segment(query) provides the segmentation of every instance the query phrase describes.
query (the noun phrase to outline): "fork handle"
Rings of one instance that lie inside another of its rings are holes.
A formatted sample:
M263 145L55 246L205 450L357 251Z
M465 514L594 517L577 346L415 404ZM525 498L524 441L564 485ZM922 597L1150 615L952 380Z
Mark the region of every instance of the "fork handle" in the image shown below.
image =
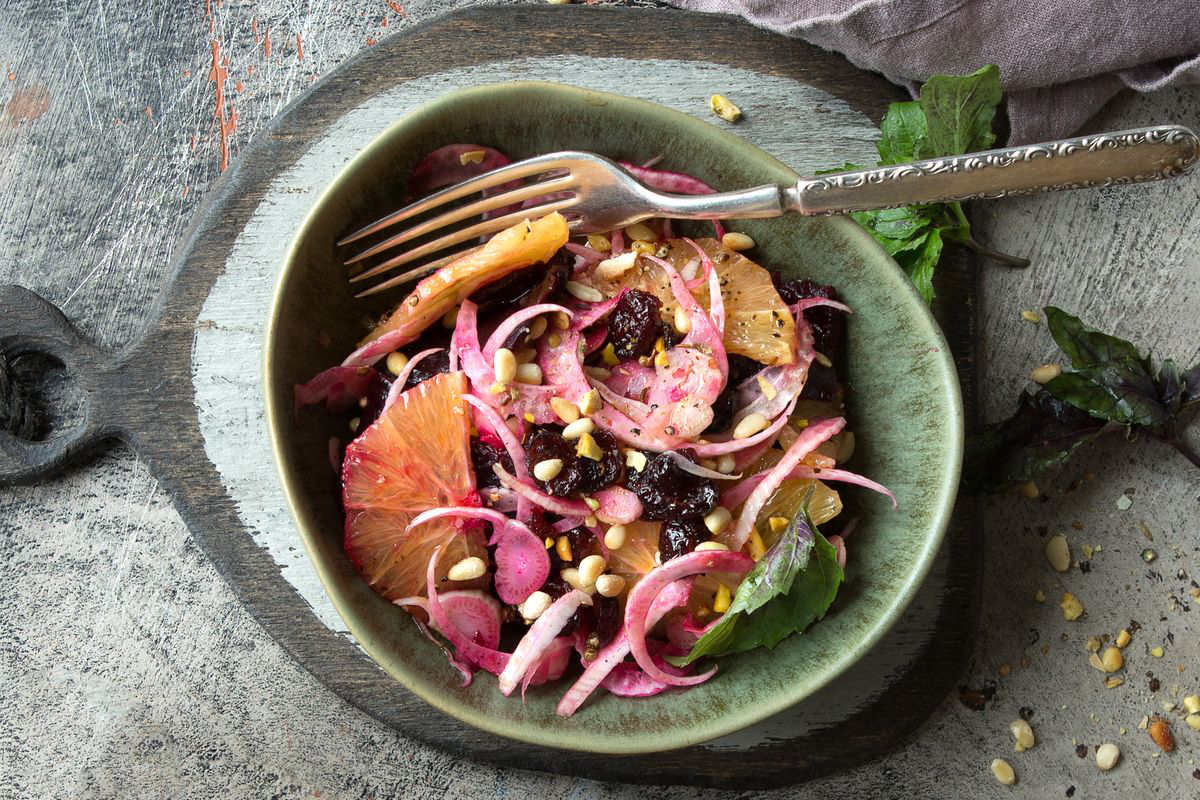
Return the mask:
M787 209L806 215L826 215L920 204L993 198L1061 190L1152 181L1183 175L1200 156L1200 139L1187 127L1168 125L1114 132L860 170L801 180L795 187L785 190Z

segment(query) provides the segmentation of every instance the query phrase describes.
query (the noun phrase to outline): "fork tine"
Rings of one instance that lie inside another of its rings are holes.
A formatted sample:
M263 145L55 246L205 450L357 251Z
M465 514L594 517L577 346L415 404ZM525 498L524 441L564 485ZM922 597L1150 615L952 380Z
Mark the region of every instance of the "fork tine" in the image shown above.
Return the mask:
M423 277L433 272L454 260L480 250L485 245L476 245L465 249L457 251L409 270L356 294L355 298L362 298Z
M540 183L520 187L502 194L484 198L453 210L407 229L375 245L344 262L348 266L406 242L459 221L490 211L540 196L568 189L575 185L575 180L570 174Z
M453 185L409 205L368 225L338 241L337 246L344 246L372 233L422 213L443 204L509 181L527 177L556 168L565 168L570 160L568 153L553 153L510 164L459 184Z
M538 206L520 210L503 216L482 221L466 228L461 229L407 251L364 272L349 279L353 283L365 280L427 255L479 236L483 236L501 231L526 219L530 219L571 207L578 202L576 196L558 200Z

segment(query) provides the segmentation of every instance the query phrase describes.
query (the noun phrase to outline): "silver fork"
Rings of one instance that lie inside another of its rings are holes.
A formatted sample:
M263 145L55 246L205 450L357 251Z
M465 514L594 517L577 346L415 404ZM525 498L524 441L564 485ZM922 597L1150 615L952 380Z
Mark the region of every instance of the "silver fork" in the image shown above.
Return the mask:
M1200 139L1187 127L1167 125L1094 135L800 179L795 185L764 185L740 191L691 196L664 194L647 188L617 164L593 153L565 151L519 161L440 191L372 223L337 242L341 247L457 200L516 181L534 178L534 182L481 198L414 225L347 259L346 265L362 262L405 244L510 205L542 199L530 207L474 222L404 251L351 277L351 283L361 283L423 258L554 211L568 213L573 233L608 231L653 217L698 220L776 217L788 212L810 215L828 215L917 204L958 201L1157 180L1184 174L1200 157ZM362 297L420 278L463 254L464 250L429 261L358 293Z

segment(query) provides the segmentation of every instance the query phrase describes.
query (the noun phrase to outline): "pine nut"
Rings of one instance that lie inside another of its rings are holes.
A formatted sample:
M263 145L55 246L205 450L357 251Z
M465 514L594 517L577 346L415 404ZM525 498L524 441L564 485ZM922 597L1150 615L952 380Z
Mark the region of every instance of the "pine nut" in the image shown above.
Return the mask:
M991 763L990 768L996 780L1005 785L1013 785L1016 781L1016 775L1010 763L1003 759L994 759Z
M591 586L595 585L597 579L605 570L607 565L604 558L599 555L590 555L582 559L578 568L579 578L582 585L587 586Z
M1191 713L1186 716L1185 723L1194 730L1200 731L1200 713Z
M1127 629L1122 629L1118 634L1115 643L1117 647L1124 648L1131 642L1131 635ZM1200 708L1200 702L1198 702L1198 708Z
M726 508L718 505L715 509L704 517L704 522L705 526L712 535L718 535L726 529L731 523L732 519L730 511Z
M754 247L756 243L751 237L743 233L731 231L725 234L722 238L721 242L722 246L728 249L736 251L741 251L750 249Z
M736 458L731 454L722 454L717 460L716 470L724 474L732 474L736 467Z
M705 541L696 546L695 551L727 551L729 550L728 546L723 543L715 541Z
M603 401L598 391L594 387L584 395L580 399L578 404L579 412L583 415L587 416L595 413L603 408Z
M1109 771L1117 764L1120 757L1120 753L1119 749L1115 744L1109 743L1104 743L1097 749L1095 759L1097 767L1102 771Z
M534 363L526 363L517 365L515 372L515 378L518 383L536 385L541 385L543 380L543 375L540 366Z
M580 412L576 405L559 396L554 396L549 401L551 408L558 417L565 423L569 424L574 422L580 418Z
M554 312L553 319L553 323L556 328L560 330L567 330L570 326L570 317L565 313L560 311L558 312Z
M589 509L593 511L597 511L601 505L599 501L592 497L585 496L583 500L585 504Z
M537 349L530 347L525 347L516 352L516 359L519 368L520 365L534 362L537 356Z
M736 426L733 433L733 439L745 439L755 435L770 426L769 420L762 414L756 412L748 415L741 420Z
M567 281L566 286L567 292L578 299L586 302L597 303L604 300L603 294L598 290L592 287L577 281Z
M609 574L602 574L596 580L595 585L597 593L604 597L610 598L619 596L624 589L626 584L625 579L619 575Z
M637 222L624 228L624 232L627 238L631 240L638 240L651 242L656 241L658 237L653 230L643 223Z
M1041 319L1040 315L1036 311L1027 309L1021 311L1020 315L1023 320L1032 323L1040 323Z
M1200 712L1200 695L1192 695L1184 697L1183 704L1187 712L1192 713Z
M548 345L552 348L559 347L561 344L561 335L557 333L551 333L547 338Z
M516 377L518 366L517 361L513 352L507 348L500 348L494 353L493 364L493 369L495 376L497 382L503 384L511 383Z
M359 417L355 417L350 420L348 424L349 430L353 433L357 432L361 424L361 420Z
M635 256L645 254L652 254L655 250L655 246L651 242L640 240L634 240L631 245L631 251Z
M1061 366L1057 364L1046 364L1032 370L1030 376L1033 381L1039 384L1045 384L1061 375L1062 371Z
M394 351L388 355L386 362L386 366L388 370L393 376L397 376L403 371L409 360L409 357L400 351Z
M631 250L616 256L602 260L594 268L594 273L596 277L607 280L613 280L623 275L635 266L638 253Z
M595 423L589 418L581 418L565 426L561 434L564 439L573 440L578 439L585 433L591 434L595 429Z
M554 479L561 471L563 467L563 463L562 459L552 458L540 461L535 464L533 468L533 474L539 480L545 482Z
M486 565L482 559L476 556L472 556L463 559L450 567L447 573L448 579L454 581L469 581L483 576L486 571Z
M1056 534L1047 541L1045 548L1045 555L1052 567L1058 572L1067 572L1070 566L1070 553L1068 541L1064 535Z
M1010 729L1015 741L1014 748L1016 752L1023 752L1033 747L1036 742L1034 734L1032 729L1028 722L1022 719L1017 719L1010 723Z
M538 590L530 594L525 601L521 603L518 609L524 620L531 622L539 618L552 603L552 598L545 592Z
M579 569L571 567L560 570L560 577L573 588L590 593L594 590L594 585L585 584L581 581Z
M627 530L626 525L616 524L609 527L604 537L604 545L610 550L619 550L625 543L627 536Z
M544 316L539 316L531 322L530 330L526 337L528 341L536 340L542 336L547 329L548 324Z
M676 307L673 318L673 324L675 329L681 334L685 335L690 332L692 325L690 315L681 307Z

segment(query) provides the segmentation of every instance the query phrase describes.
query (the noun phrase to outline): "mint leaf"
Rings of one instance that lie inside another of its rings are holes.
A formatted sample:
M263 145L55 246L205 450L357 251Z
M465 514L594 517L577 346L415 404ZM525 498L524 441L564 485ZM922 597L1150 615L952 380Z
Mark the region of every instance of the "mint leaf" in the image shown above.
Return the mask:
M869 231L891 254L911 247L902 246L898 240L906 240L917 236L932 223L933 216L926 206L907 206L906 207L851 213L852 218Z
M835 598L844 576L837 563L835 548L812 526L803 509L773 546L743 580L729 608L718 623L699 639L684 659L669 659L681 667L704 656L718 656L763 647L772 648L785 638L804 629L824 615Z
M966 76L933 75L921 88L919 104L924 113L927 125L926 137L930 156L955 155L991 148L995 141L992 124L1003 94L998 66L988 65Z
M917 101L890 104L881 124L881 137L876 146L880 157L878 165L891 165L921 159L927 133L926 115Z
M941 235L939 229L932 229L918 249L898 255L897 260L908 275L918 292L927 303L931 303L935 296L932 280L943 246Z

